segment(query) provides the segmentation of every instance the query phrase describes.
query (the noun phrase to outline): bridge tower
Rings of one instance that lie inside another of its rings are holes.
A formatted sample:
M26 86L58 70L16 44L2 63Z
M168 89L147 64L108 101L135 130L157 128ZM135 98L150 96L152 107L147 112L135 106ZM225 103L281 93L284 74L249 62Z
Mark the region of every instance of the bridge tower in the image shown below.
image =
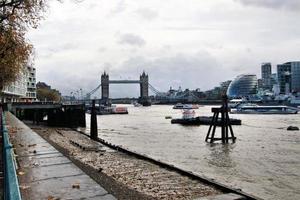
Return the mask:
M101 76L101 97L102 101L107 102L108 102L109 96L109 76L104 70L104 72Z
M141 103L145 106L147 106L151 104L149 100L149 82L148 73L147 75L144 71L140 76L140 103Z

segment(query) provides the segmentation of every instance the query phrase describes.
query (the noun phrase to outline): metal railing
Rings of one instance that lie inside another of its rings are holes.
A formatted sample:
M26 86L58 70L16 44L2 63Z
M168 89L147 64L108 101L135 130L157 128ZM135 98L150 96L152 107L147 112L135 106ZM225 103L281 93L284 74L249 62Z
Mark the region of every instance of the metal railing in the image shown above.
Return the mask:
M4 200L21 200L21 196L19 186L18 180L16 172L16 167L14 157L14 153L12 148L12 144L10 143L9 138L8 131L6 125L5 115L0 106L0 130L2 135L3 149L3 156L4 184Z

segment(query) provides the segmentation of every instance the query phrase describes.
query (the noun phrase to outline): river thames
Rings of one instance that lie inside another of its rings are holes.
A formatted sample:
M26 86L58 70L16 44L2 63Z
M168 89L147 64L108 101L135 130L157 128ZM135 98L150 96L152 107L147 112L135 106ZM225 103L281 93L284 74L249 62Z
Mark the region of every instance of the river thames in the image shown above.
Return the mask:
M265 199L300 199L300 131L287 131L286 128L291 125L296 126L300 126L300 114L290 115L259 115L231 114L230 117L234 118L238 118L242 120L242 126L233 126L234 133L237 138L236 143L232 143L224 145L219 143L213 144L209 144L204 141L209 127L204 125L198 126L184 126L177 124L171 124L170 119L165 119L165 116L171 116L174 118L181 118L181 110L173 110L172 106L162 105L156 105L149 107L134 107L128 104L129 115L102 115L97 117L98 121L99 137L114 144L123 146L128 149L174 165L182 169L201 175L232 187L241 189L245 192L259 197ZM212 116L211 109L212 106L204 106L196 110L197 116ZM86 131L89 132L90 115L87 115L87 126ZM220 132L217 128L216 135Z

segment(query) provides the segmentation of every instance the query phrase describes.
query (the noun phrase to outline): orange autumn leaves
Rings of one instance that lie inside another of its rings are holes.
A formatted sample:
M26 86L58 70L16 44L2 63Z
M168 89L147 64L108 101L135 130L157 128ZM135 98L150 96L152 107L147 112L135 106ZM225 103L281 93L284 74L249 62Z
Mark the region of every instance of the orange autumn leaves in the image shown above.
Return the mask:
M29 64L32 57L32 46L25 37L25 34L29 27L36 28L38 24L38 21L42 18L42 14L45 10L46 4L46 0L0 0L0 90L5 86L14 81L18 79L18 74Z
M18 77L19 74L23 68L28 62L32 51L32 46L26 42L24 36L18 32L12 29L8 29L0 32L0 89L10 83L15 81Z

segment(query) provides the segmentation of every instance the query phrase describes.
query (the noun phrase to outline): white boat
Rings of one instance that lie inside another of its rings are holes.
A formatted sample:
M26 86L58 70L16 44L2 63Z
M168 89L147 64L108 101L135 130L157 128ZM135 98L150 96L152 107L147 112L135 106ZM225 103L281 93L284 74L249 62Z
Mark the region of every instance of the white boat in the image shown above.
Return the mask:
M236 108L231 110L231 113L236 114L297 114L299 110L298 108L287 106L268 106L250 105L244 104L246 105L241 105Z
M179 103L178 103L174 105L173 108L174 109L183 109L183 104Z
M112 109L111 113L114 114L128 114L128 110L127 107L119 106L114 106L110 108L112 108Z
M247 100L245 99L233 99L228 102L228 107L231 108L235 108L239 105L247 102Z
M131 103L135 106L133 107L141 107L142 105L143 104L139 104L139 103L135 101L136 102Z
M296 105L300 105L300 96L292 96L290 100L290 104Z
M199 109L199 106L195 104L184 104L178 103L172 107L174 108L172 109Z
M233 99L228 102L228 107L232 108L236 108L238 105L242 103L242 99Z
M185 109L184 111L183 109L182 115L182 119L191 119L195 117L195 111L191 109Z
M100 115L115 114L128 114L128 110L127 107L122 106L110 105L112 106L107 106L96 104L95 106L96 114ZM91 114L91 111L92 107L89 107L89 108L86 112L90 114Z

